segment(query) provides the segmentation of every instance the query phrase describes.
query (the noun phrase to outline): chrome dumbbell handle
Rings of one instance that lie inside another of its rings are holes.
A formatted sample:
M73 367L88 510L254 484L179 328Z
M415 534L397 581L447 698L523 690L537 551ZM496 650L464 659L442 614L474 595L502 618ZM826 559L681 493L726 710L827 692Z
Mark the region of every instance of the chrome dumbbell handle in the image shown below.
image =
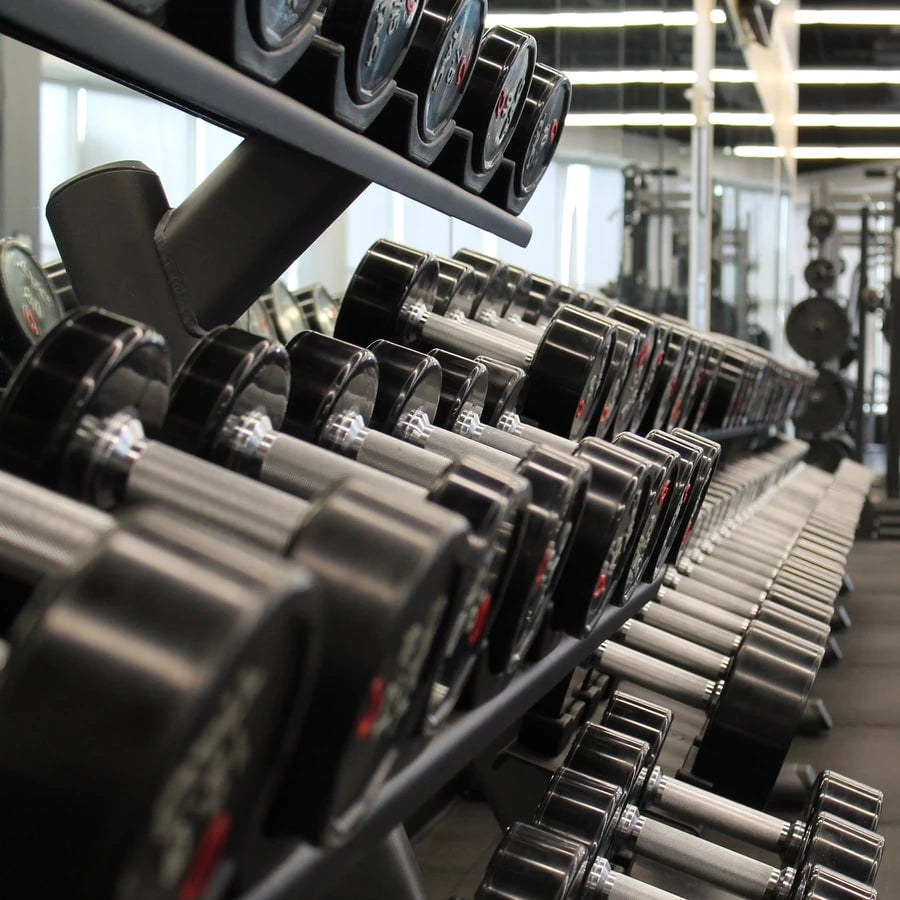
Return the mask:
M619 827L621 835L639 856L665 864L672 864L726 890L743 897L761 900L788 900L796 874L792 868L779 869L660 822L641 816L636 807L629 806L623 814Z
M593 862L587 874L578 900L682 900L679 896L613 870L607 860L598 856Z
M666 775L657 767L652 770L647 777L644 797L647 804L659 810L675 814L689 821L698 822L744 840L758 847L780 853L791 847L796 847L802 839L805 828L802 823L786 821L753 808L727 799Z

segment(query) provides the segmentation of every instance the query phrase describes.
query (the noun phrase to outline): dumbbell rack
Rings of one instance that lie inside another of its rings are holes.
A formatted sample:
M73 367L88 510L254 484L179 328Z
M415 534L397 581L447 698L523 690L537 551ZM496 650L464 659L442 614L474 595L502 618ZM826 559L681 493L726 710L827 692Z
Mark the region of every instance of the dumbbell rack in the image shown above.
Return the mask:
M486 201L197 50L158 28L100 0L0 0L0 31L242 135L263 135L301 151L298 158L308 163L309 181L325 167L343 174L351 200L372 181L524 247L531 240L531 226ZM314 897L337 886L353 864L375 850L388 834L509 729L522 715L657 593L659 582L641 586L623 606L608 609L592 633L581 641L565 637L552 652L517 675L499 695L475 709L455 716L419 753L384 785L345 845L323 850L306 844L272 847L263 876L242 900L273 900L295 896ZM772 430L755 426L719 432L709 436L743 449L767 440ZM344 207L321 212L311 227L316 236L327 228ZM305 205L304 183L289 185L296 204Z
M531 227L526 223L431 172L332 121L321 114L231 68L152 25L100 0L0 0L0 31L238 133L266 135L345 170L351 176L375 182L525 247L531 238ZM303 184L290 186L298 204L303 204ZM323 232L330 220L320 223Z

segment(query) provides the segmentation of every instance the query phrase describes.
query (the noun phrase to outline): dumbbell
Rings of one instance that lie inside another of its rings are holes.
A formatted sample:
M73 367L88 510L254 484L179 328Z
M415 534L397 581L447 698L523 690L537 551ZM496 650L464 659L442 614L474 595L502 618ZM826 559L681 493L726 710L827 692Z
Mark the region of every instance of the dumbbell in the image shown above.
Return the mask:
M600 645L591 663L603 673L641 685L706 712L708 719L691 771L708 781L716 792L742 802L762 805L771 791L801 719L823 656L823 648L760 622L750 623L723 679L711 679L661 661L609 640Z
M428 351L436 347L469 356L488 355L528 370L528 383L523 406L524 414L545 429L577 440L587 432L596 412L599 388L608 364L610 344L609 334L599 335L562 319L553 320L540 344L515 343L499 334L477 332L465 325L432 313L439 266L432 256L380 239L364 256L345 292L334 335L355 344L366 345L380 338L394 339L403 344Z
M534 818L534 824L578 840L599 855L627 853L639 859L649 859L666 864L745 898L797 898L798 873L819 864L860 885L873 883L883 851L883 838L827 814L822 814L804 841L794 867L779 869L644 815L633 803L628 788L585 774L598 755L605 754L607 741L624 748L612 754L614 771L626 757L630 760L621 767L631 771L631 757L652 765L654 758L648 745L604 728L608 732L600 754L594 754L590 745L578 760L585 765L582 769L564 765L553 777ZM831 862L866 876L863 882L852 875L832 868ZM599 737L595 730L590 736L591 742ZM580 749L578 738L573 753Z
M330 696L313 698L309 715L320 723L321 738L304 746L278 799L283 806L282 827L317 839L327 830L342 834L367 802L367 790L381 784L412 727L439 661L440 648L432 645L444 615L454 615L449 588L460 560L466 560L468 527L462 518L427 503L398 509L394 500L362 484L345 483L311 504L144 437L143 426L156 431L165 414L170 366L163 340L149 328L87 307L71 313L26 356L0 402L0 468L102 507L152 502L234 535L258 547L301 563L317 575L328 595L322 674L333 686ZM363 633L381 635L380 640L359 643L346 621L356 622ZM319 774L314 784L302 777L312 766Z
M310 571L220 535L163 510L134 511L121 521L8 474L0 472L0 572L6 620L16 614L0 685L0 784L7 814L0 828L5 851L0 890L10 900L63 896L86 900L115 896L197 896L241 855L296 754L311 696L323 687L319 679L323 595Z
M22 357L66 314L48 278L27 248L12 239L0 239L0 384L6 384Z
M647 431L665 426L673 409L680 385L688 381L693 377L699 341L689 330L669 321L670 331L662 362L656 370L649 391L649 400L643 420L637 431Z
M594 856L584 844L560 834L522 822L516 822L506 830L488 865L487 870L476 892L476 900L507 900L514 897L518 900L646 900L680 900L677 896L621 873L613 871L611 864L602 856Z
M596 614L585 615L585 610L601 610L608 600L613 600L632 587L637 579L628 575L628 559L639 535L652 529L655 522L657 493L663 485L652 481L653 472L636 467L629 458L607 443L589 437L577 443L535 428L528 429L528 438L484 425L480 418L488 383L488 361L478 362L439 349L430 354L441 366L441 395L433 416L434 423L467 440L518 456L531 452L535 446L544 446L588 463L591 469L591 483L584 512L574 532L572 553L562 570L555 594L560 599L554 605L554 622L577 636L590 632L596 623ZM609 552L621 544L622 550L617 559ZM629 527L635 538L619 539ZM638 527L627 525L633 519L642 524ZM414 359L414 350L404 353Z
M345 71L346 88L353 102L363 106L375 102L393 90L393 79L403 62L418 27L425 4L419 0L392 0L388 2L368 2L361 4L353 0L330 0L325 6L320 31L323 37L342 46L346 52Z
M426 712L426 727L429 731L441 723L453 709L486 636L485 629L502 568L514 562L522 530L516 525L527 512L528 484L470 462L448 463L429 490L278 431L288 404L291 366L285 347L224 326L211 330L198 343L182 365L172 385L169 407L159 438L169 444L308 500L349 478L367 483L413 506L426 499L466 517L470 524L470 560L459 574L454 588L456 616L445 621L435 638L446 645Z
M545 330L538 326L525 325L504 317L501 312L510 302L507 294L509 277L507 266L481 258L481 267L477 272L458 255L453 259L436 256L439 268L435 308L440 314L464 323L471 319L477 324L530 341L539 342ZM618 408L620 396L627 379L636 354L639 334L635 329L600 316L595 325L611 333L611 347L607 373L601 384L597 407L595 434L601 438L607 433L612 423L612 413Z
M701 430L714 430L728 427L736 423L742 401L742 389L745 382L745 368L749 360L747 354L740 352L731 345L726 343L717 374L711 386L701 423Z
M469 85L461 99L455 113L457 127L468 132L471 149L468 156L468 164L476 176L485 176L495 171L502 161L504 152L512 140L519 121L525 109L536 62L537 47L533 37L515 29L497 25L484 34L478 53L473 62ZM460 181L458 152L452 141L435 163L434 170L455 181Z
M225 3L216 3L209 0L169 0L149 4L151 9L157 6L168 30L206 52L270 84L276 84L292 68L307 49L316 32L315 15L319 5L313 0L297 0L293 3L282 0L231 0ZM148 0L130 0L130 5L148 6Z
M704 341L707 353L697 374L698 385L693 402L688 404L688 410L685 427L692 431L700 430L708 402L725 353L724 346L712 335L706 335Z
M475 69L484 33L487 0L432 0L426 3L418 26L403 62L396 75L398 85L416 96L415 128L418 141L426 147L439 144L453 125L453 118L468 88ZM400 146L394 142L404 135L397 135L391 140L386 128L397 128L398 121L386 110L375 124L375 138L391 146Z
M868 867L860 868L860 860L876 860L881 854L883 839L875 834L883 804L883 792L828 769L819 773L811 789L806 808L800 819L788 822L664 774L658 766L642 766L642 752L635 752L635 742L648 743L653 759L657 757L672 720L671 710L617 690L611 696L598 726L590 723L582 729L578 751L573 749L566 764L595 778L627 787L636 805L672 815L676 820L711 828L781 857L782 862L800 869L812 840L820 843L835 818L863 831L864 852L858 853L858 844L838 845L828 859L818 860L836 870L866 882L872 875Z
M476 900L506 900L511 897L521 900L650 900L683 900L680 896L614 870L608 860L581 842L555 832L517 821L508 828L489 862L488 869L476 893ZM792 897L798 900L877 900L877 891L821 866L812 866L796 875Z

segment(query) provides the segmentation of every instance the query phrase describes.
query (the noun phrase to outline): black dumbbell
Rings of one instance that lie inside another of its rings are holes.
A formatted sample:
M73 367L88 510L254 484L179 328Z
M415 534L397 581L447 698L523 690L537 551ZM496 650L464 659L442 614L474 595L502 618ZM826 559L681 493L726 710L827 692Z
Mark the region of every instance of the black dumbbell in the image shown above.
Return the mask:
M482 257L480 269L476 271L460 259L436 257L440 268L435 309L441 310L441 314L462 321L472 319L480 325L529 341L540 342L545 328L518 323L502 315L502 308L508 304L508 267L503 264L492 264ZM619 405L620 396L629 376L638 348L639 331L601 316L595 327L611 332L611 347L607 373L600 386L593 432L601 438L608 433Z
M5 384L22 358L64 316L65 312L49 280L30 252L21 244L9 238L0 240L0 384Z
M833 849L834 855L816 861L858 880L868 881L874 873L862 861L868 858L869 864L880 856L883 839L873 833L878 824L883 804L883 792L838 773L826 770L819 773L811 789L806 809L800 819L789 821L727 799L663 773L658 766L643 765L643 754L634 752L634 745L622 737L649 744L652 756L657 756L672 719L671 710L617 690L611 696L599 725L586 725L580 737L580 752L573 751L568 764L593 777L627 787L637 806L656 809L684 822L712 828L780 856L783 863L802 869L811 842L816 841L821 849L823 836L835 818L869 833L863 837L869 849L862 854L853 840ZM818 827L826 816L824 827Z
M392 89L394 77L402 64L419 24L425 4L423 0L378 0L361 4L353 0L328 0L320 28L322 36L342 46L346 50L345 70L346 88L354 103L364 105L375 102Z
M427 351L436 347L469 356L487 355L528 370L528 381L522 412L542 428L576 439L588 432L599 400L599 388L606 371L611 343L609 333L601 335L561 318L552 320L539 344L516 342L502 335L481 332L432 312L438 276L438 263L428 254L382 240L375 243L359 265L344 296L335 331L336 336L362 346L383 337Z
M173 383L168 411L160 436L165 442L310 501L348 478L369 483L401 502L416 504L426 499L464 516L469 521L471 554L455 580L454 593L459 597L435 638L446 645L424 717L427 731L443 722L452 710L487 636L486 625L502 568L515 559L519 540L517 524L526 512L529 491L519 478L493 477L490 467L446 462L440 476L427 489L279 431L288 405L291 363L283 346L225 326L212 330L200 340L181 367Z
M393 499L363 485L347 482L311 504L144 437L143 425L156 431L165 415L170 364L162 338L146 327L87 307L74 311L42 339L21 364L0 402L0 468L104 507L147 502L162 505L279 555L289 556L314 571L329 593L322 672L333 684L330 696L314 698L309 715L319 723L320 739L306 744L294 763L296 772L280 793L280 827L317 837L329 826L343 830L363 808L369 788L383 781L402 741L414 725L414 715L440 661L432 640L452 599L448 589L458 560L465 560L467 526L462 518L428 504L398 509ZM364 633L380 633L384 639L361 646L346 622L352 619ZM301 776L311 765L321 774L312 784ZM360 575L361 549L365 550L365 573ZM335 680L335 665L343 674Z
M484 35L472 68L469 84L455 113L456 125L469 133L471 146L467 162L476 176L488 176L499 166L525 108L536 62L536 44L533 37L515 29L499 26L488 30ZM457 148L452 143L438 160L435 169L445 175L459 181Z
M560 834L522 822L516 822L506 830L488 865L487 871L476 892L476 900L505 900L514 896L518 900L633 900L681 900L677 896L614 870L608 860L598 855L594 856L584 844Z
M165 25L167 29L203 50L270 84L280 81L307 49L317 30L313 20L319 5L315 0L231 0L223 4L215 0L169 0L165 4Z
M486 0L429 0L424 6L422 16L403 63L396 76L398 85L415 96L415 138L425 148L439 146L453 125L453 119L472 78L484 33L484 24L487 8ZM375 138L391 146L399 147L398 140L409 140L404 134L389 136L388 129L397 127L398 122L387 111L375 123ZM422 161L430 163L427 154Z
M0 473L0 568L5 620L21 609L9 633L10 651L0 684L0 785L9 817L0 829L7 853L0 877L0 891L11 900L56 896L91 899L122 894L172 897L199 894L240 857L296 754L309 700L317 687L322 618L321 592L308 571L161 510L143 510L119 520L6 473ZM49 853L60 865L46 866Z
M823 657L823 648L760 622L751 623L733 656L726 678L710 679L653 658L612 641L603 642L594 658L597 666L603 672L641 685L707 712L708 721L691 771L708 781L716 792L746 803L762 805L772 789L801 718Z
M570 80L561 71L538 63L534 68L522 114L505 151L505 158L483 194L485 198L516 214L520 213L533 195L554 156L560 141L571 101L572 89Z

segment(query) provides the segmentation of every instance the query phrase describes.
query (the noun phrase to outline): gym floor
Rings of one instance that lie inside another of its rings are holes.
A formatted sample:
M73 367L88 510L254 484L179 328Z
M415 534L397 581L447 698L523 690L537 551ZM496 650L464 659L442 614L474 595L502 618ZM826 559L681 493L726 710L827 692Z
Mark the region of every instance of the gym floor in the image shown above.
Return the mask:
M900 543L891 541L857 541L847 568L856 590L844 601L853 626L837 637L845 657L839 665L822 670L814 691L826 704L835 725L824 737L798 737L792 745L788 763L809 764L815 769L831 768L882 789L886 796L880 830L886 838L886 850L877 885L881 900L900 900ZM463 800L421 837L415 846L430 900L473 897L501 831L486 804ZM672 873L663 886L691 900L724 900L733 896Z

